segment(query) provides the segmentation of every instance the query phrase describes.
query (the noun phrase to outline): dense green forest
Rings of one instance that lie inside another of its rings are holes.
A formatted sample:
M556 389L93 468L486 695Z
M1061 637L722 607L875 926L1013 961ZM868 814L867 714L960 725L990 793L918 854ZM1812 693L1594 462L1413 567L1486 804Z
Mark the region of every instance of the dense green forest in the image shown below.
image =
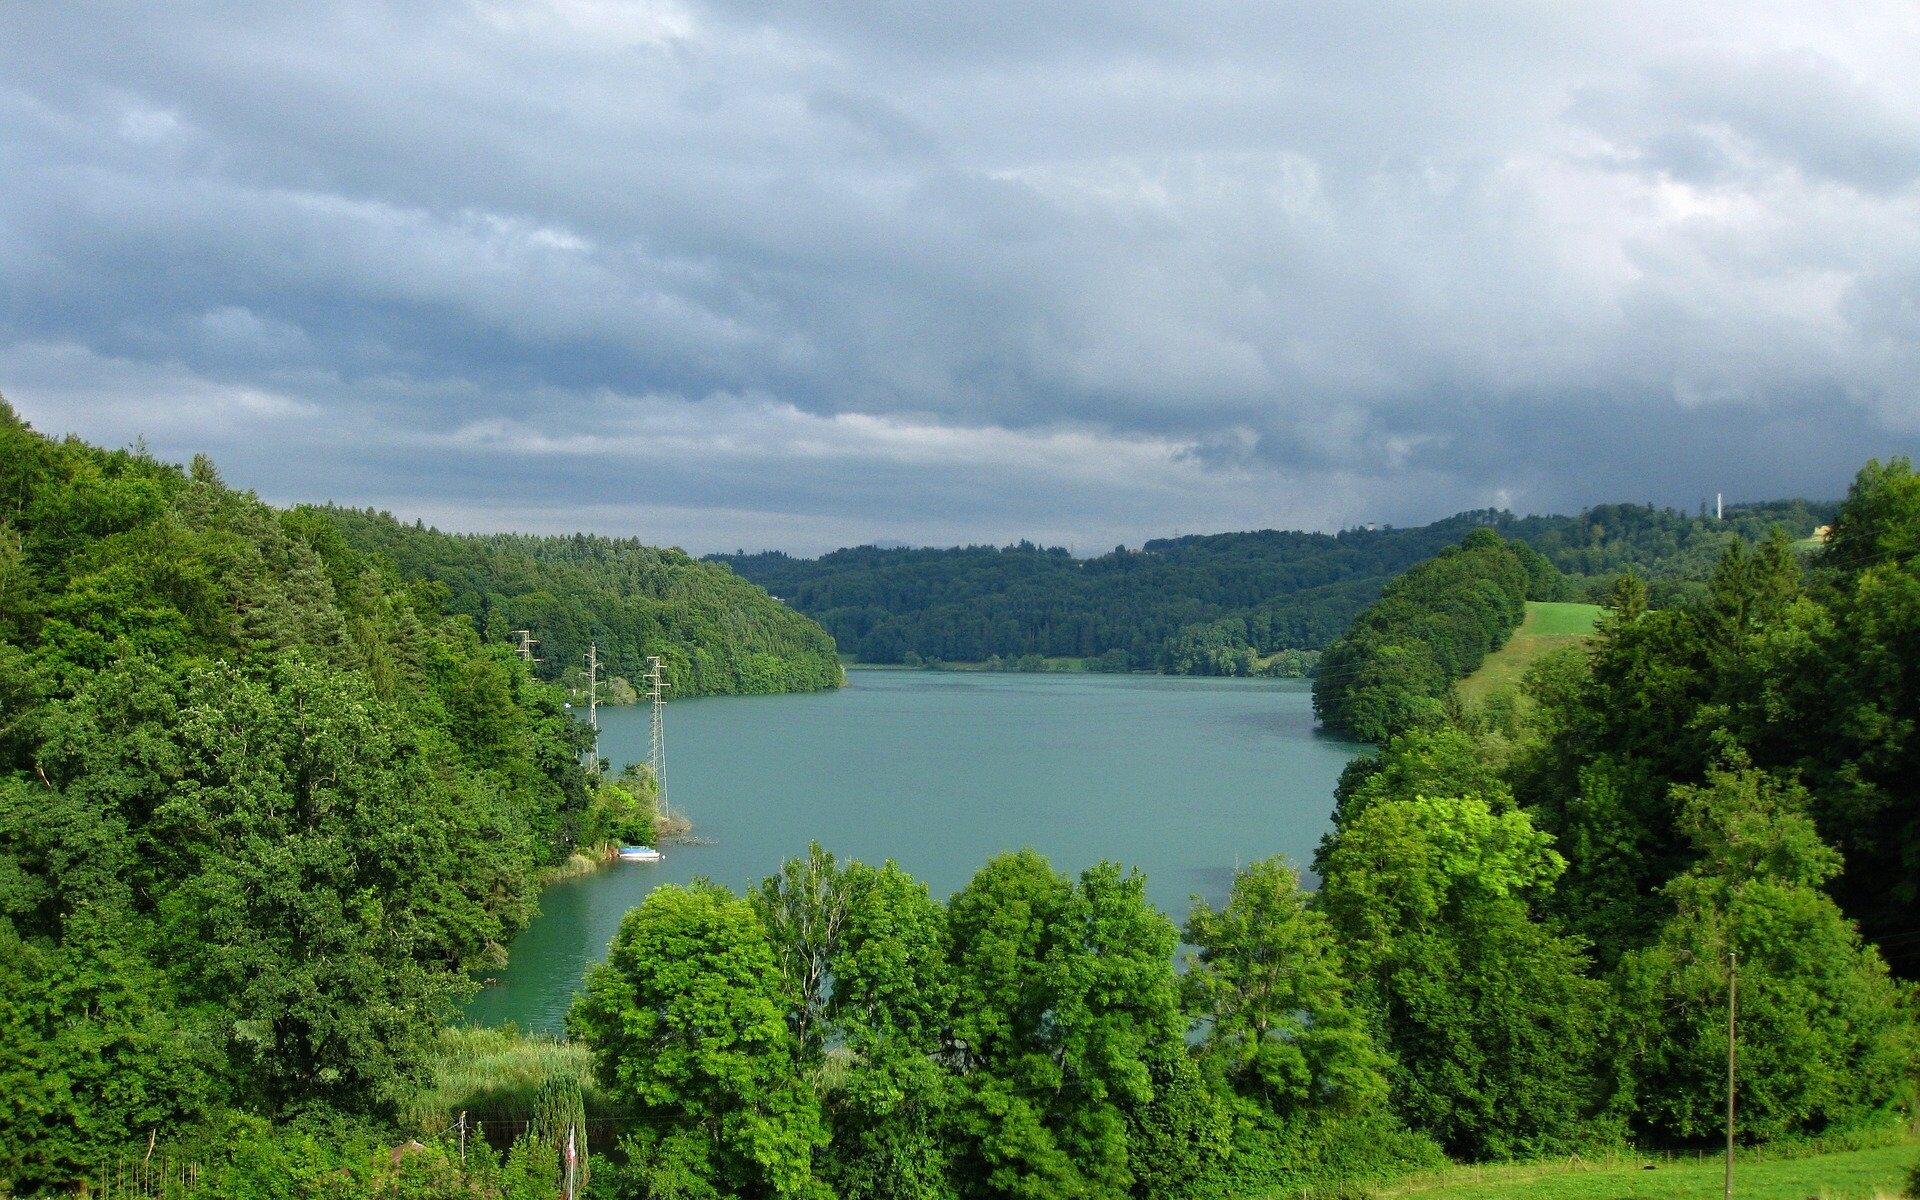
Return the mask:
M1568 581L1542 556L1523 543L1506 541L1488 528L1475 529L1459 547L1451 548L1396 577L1321 658L1312 697L1316 713L1328 729L1364 741L1379 742L1408 729L1437 722L1444 715L1456 683L1474 671L1490 652L1502 646L1524 617L1526 600L1556 600L1570 592Z
M138 453L40 437L0 401L0 1193L61 1187L149 1138L222 1127L214 1142L268 1152L264 1121L377 1122L421 1082L427 1049L470 985L467 967L492 961L533 912L540 873L579 846L639 831L613 827L631 816L631 799L591 780L580 761L588 740L556 689L531 678L505 646L482 641L440 584L404 578L390 562L352 548L324 513L274 510L225 486L204 458L186 472Z
M646 656L660 655L674 695L753 694L827 689L840 685L841 675L833 641L815 621L772 600L762 589L718 565L694 560L679 550L652 548L635 541L582 534L550 538L515 534L455 535L397 521L385 513L328 507L313 510L335 525L349 545L397 564L404 577L431 579L447 588L446 612L467 616L487 641L505 641L513 629L530 629L539 640L537 673L555 681L580 670L590 642L596 642L604 675L637 679L646 672Z
M712 556L824 624L844 653L863 662L1019 660L1024 657L1081 659L1097 669L1157 670L1188 674L1252 674L1280 650L1321 651L1339 637L1393 576L1457 543L1474 528L1486 527L1535 548L1572 580L1561 599L1604 599L1614 579L1630 570L1649 582L1663 603L1692 597L1724 548L1734 540L1757 542L1776 524L1801 538L1832 517L1833 505L1784 501L1733 507L1722 521L1644 505L1603 505L1573 517L1521 517L1495 510L1463 513L1422 527L1352 529L1335 534L1265 531L1165 538L1087 559L1029 543L937 549L852 548L805 560L777 552ZM1273 665L1292 674L1298 659Z

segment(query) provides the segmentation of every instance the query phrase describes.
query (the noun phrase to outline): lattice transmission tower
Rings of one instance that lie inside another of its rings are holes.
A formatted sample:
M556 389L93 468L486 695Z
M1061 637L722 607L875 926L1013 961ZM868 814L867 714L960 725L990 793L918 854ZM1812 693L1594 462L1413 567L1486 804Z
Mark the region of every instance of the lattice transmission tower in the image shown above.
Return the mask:
M648 656L649 669L647 677L649 688L648 696L651 706L651 721L648 765L656 785L661 815L664 819L669 813L665 775L664 709L666 684L663 679L663 662L660 656Z

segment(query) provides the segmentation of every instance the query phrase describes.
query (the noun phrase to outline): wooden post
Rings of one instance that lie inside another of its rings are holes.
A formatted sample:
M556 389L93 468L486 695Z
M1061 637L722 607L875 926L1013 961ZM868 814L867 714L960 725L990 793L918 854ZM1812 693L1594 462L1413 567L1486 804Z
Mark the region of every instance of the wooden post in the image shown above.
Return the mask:
M576 1155L575 1126L570 1122L568 1126L565 1150L565 1190L566 1200L576 1200Z
M1735 1150L1736 1076L1737 953L1729 949L1728 1037L1726 1145L1724 1182L1724 1200L1732 1200Z

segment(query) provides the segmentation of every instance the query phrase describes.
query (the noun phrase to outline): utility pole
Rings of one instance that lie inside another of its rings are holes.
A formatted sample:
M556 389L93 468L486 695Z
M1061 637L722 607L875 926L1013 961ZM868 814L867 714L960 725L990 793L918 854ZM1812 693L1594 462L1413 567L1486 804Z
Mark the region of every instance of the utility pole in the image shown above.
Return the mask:
M1732 1200L1735 1144L1735 1098L1737 985L1737 953L1729 948L1728 1029L1728 1040L1726 1150L1724 1185L1724 1200Z
M565 1152L565 1190L566 1200L577 1200L576 1172L577 1159L575 1133L575 1125L569 1122Z
M664 819L669 813L664 770L665 757L663 716L665 684L663 680L663 663L660 656L649 656L648 695L651 705L651 733L648 765L655 782L661 815Z
M589 724L594 736L592 754L593 770L597 772L599 760L597 712L597 643L590 641L590 647L586 657L588 677L587 682Z

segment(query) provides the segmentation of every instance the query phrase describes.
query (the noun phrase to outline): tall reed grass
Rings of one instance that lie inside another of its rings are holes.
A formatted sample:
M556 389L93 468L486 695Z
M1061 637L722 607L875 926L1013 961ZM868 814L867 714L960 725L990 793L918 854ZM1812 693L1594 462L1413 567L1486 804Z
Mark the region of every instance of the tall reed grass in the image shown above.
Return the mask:
M607 1107L594 1082L590 1054L584 1046L550 1036L521 1034L510 1028L451 1027L443 1030L431 1060L428 1083L402 1107L399 1116L405 1127L431 1137L455 1126L461 1111L467 1112L470 1131L484 1124L496 1126L509 1137L534 1117L541 1088L551 1080L576 1080L590 1115L604 1115Z

